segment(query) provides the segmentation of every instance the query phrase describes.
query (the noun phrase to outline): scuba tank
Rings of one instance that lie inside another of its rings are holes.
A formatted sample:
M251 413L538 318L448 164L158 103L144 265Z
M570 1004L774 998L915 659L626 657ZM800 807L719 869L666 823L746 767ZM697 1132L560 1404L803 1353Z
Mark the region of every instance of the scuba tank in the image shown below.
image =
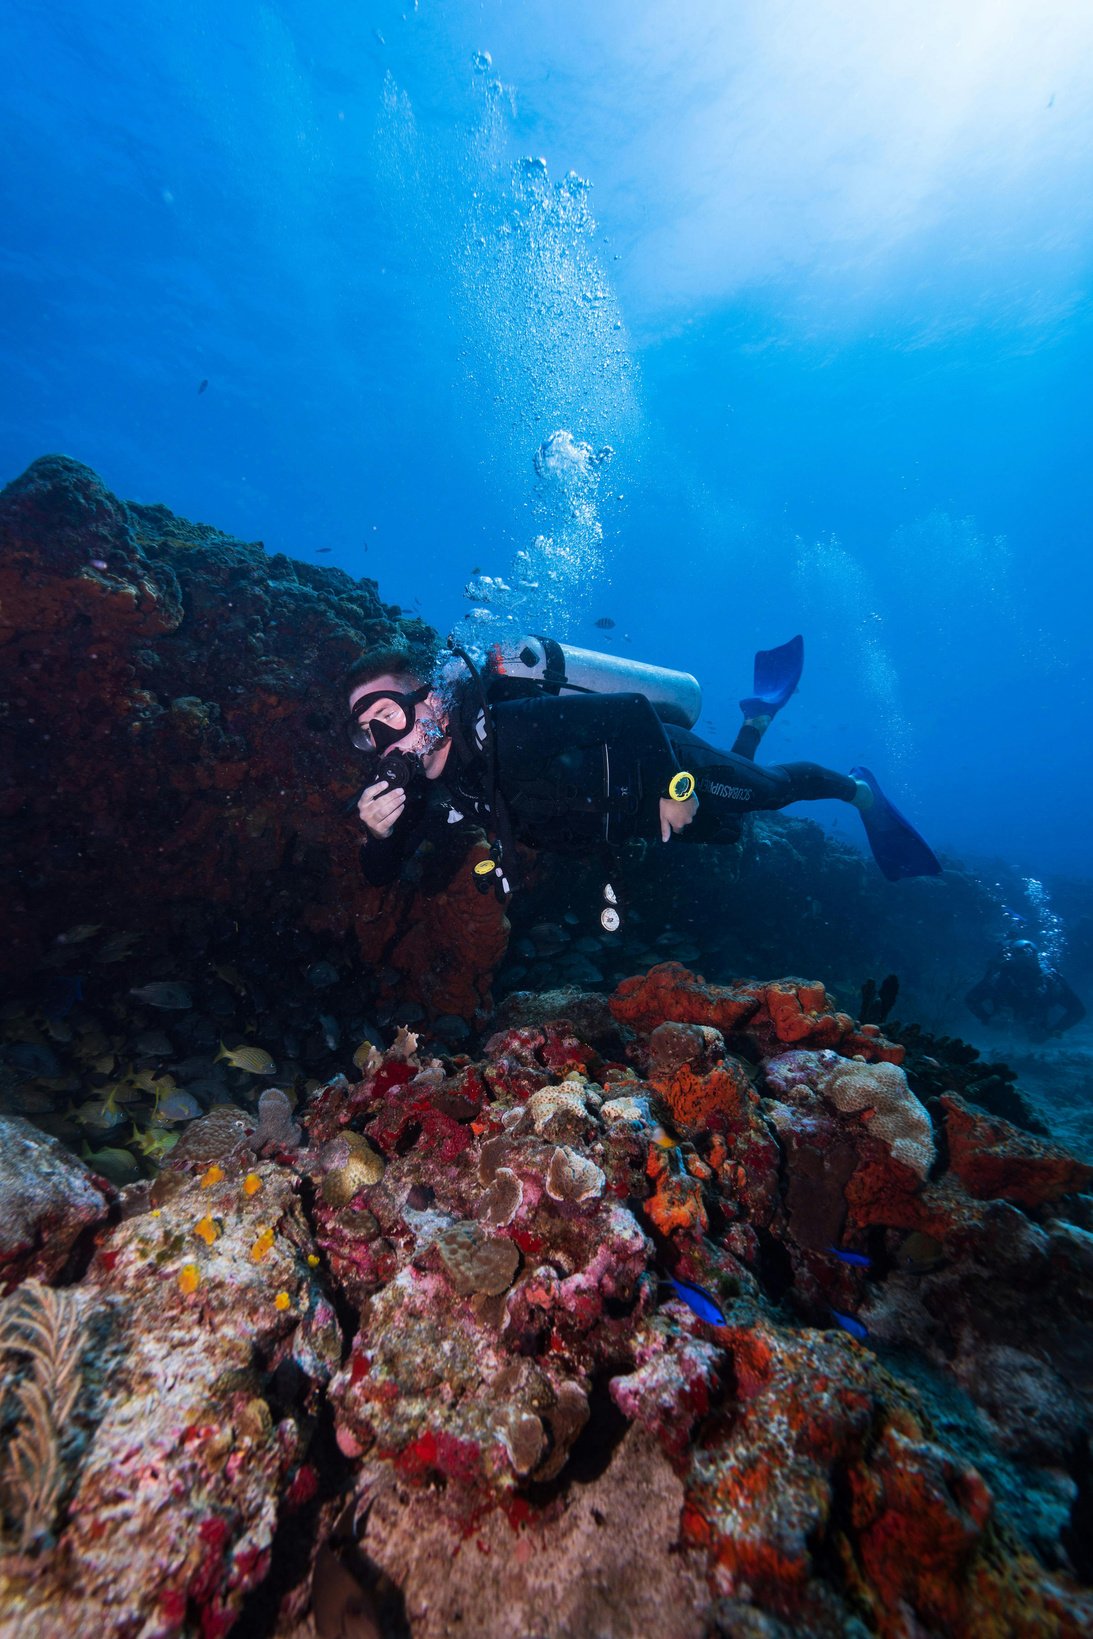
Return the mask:
M564 645L544 635L527 635L515 641L495 645L489 655L487 674L538 682L546 692L556 694L564 691L599 694L636 693L646 696L661 721L690 730L701 715L701 688L695 676L611 655Z

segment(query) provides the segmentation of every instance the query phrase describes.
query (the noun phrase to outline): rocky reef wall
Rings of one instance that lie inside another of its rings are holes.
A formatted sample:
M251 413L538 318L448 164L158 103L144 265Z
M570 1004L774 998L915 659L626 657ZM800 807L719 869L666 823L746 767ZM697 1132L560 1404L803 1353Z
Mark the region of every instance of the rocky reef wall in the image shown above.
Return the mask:
M340 817L358 776L342 727L341 673L364 650L397 642L428 665L437 634L379 599L375 583L279 555L173 516L165 508L121 502L86 468L64 457L45 457L0 493L0 878L4 903L0 972L22 977L47 958L73 925L100 925L141 937L164 926L177 906L216 906L260 940L286 927L357 943L366 966L397 968L404 1000L418 995L431 1012L476 1012L489 992L489 972L504 948L504 921L467 891L425 901L400 885L382 892L367 888L357 868L358 829Z

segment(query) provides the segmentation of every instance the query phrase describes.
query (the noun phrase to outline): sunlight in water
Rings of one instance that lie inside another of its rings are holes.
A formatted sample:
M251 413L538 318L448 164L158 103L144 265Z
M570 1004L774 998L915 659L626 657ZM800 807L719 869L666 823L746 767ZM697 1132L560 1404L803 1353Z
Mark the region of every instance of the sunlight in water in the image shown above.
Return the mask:
M817 5L752 5L744 8L748 36L742 45L740 8L709 7L665 27L659 8L647 11L629 48L632 70L652 93L667 71L679 78L671 108L661 99L627 150L625 185L670 201L642 235L643 298L651 305L720 298L756 280L772 280L820 305L852 283L858 295L892 300L894 278L928 311L939 288L989 292L1004 303L1020 302L1028 322L1041 323L1070 308L1093 221L1093 198L1087 184L1093 112L1093 7L1010 0L871 6L829 0ZM1028 265L1041 269L1038 284L1019 276ZM840 323L856 322L844 308Z

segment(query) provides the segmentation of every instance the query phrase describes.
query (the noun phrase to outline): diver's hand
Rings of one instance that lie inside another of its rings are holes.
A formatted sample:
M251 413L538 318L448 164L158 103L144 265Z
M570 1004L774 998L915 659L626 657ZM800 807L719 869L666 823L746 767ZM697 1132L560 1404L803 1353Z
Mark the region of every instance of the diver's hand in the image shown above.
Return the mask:
M384 780L368 787L362 792L357 805L357 811L363 825L374 838L383 839L389 836L403 813L406 799L405 790L400 787L390 788Z
M693 795L684 802L679 802L667 797L661 797L659 804L659 811L662 842L668 842L672 833L681 831L695 819L699 805L697 796Z

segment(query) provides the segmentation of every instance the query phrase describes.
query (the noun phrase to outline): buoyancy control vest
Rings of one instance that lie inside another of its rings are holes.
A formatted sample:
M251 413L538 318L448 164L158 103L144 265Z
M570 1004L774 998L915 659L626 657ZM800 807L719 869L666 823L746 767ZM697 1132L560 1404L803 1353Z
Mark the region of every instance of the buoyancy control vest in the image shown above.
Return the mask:
M516 884L513 840L548 849L585 851L598 846L610 857L616 844L652 833L658 821L659 799L680 768L663 724L690 726L700 713L701 691L694 677L563 646L541 636L493 650L484 675L464 650L449 644L469 669L477 702L475 726L454 734L466 766L480 761L486 786L487 826L496 834L489 859L474 867L479 888L504 898ZM616 893L609 882L604 884L603 926L613 932L619 924ZM633 682L639 677L652 691L653 698Z
M658 823L658 803L679 766L664 728L647 698L635 693L551 698L540 695L492 702L491 713L496 749L497 783L510 817L515 838L530 845L555 849L582 849L652 835Z

